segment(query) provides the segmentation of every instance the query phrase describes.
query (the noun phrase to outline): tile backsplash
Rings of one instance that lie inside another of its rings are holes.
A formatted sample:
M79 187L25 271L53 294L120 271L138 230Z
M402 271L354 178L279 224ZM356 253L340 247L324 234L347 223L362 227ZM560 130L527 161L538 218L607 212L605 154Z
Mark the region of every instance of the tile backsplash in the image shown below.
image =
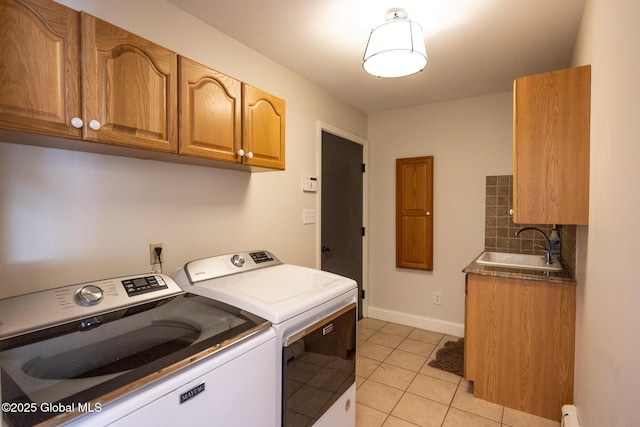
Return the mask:
M542 253L536 245L546 246L546 241L539 233L532 231L525 231L515 238L515 232L524 227L530 226L539 228L549 236L552 229L552 224L515 224L510 213L513 197L513 178L510 174L500 176L486 176L485 233L485 250L490 251L533 254ZM576 246L576 225L557 225L562 245L562 257L571 270L575 272Z

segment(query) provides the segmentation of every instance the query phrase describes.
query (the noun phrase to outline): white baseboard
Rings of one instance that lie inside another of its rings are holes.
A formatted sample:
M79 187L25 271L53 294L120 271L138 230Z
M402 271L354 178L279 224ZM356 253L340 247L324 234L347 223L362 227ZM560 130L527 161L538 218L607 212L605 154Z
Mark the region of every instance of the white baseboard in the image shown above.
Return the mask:
M464 337L464 324L433 318L414 315L406 313L369 306L367 310L367 317L419 328L441 333L458 337Z

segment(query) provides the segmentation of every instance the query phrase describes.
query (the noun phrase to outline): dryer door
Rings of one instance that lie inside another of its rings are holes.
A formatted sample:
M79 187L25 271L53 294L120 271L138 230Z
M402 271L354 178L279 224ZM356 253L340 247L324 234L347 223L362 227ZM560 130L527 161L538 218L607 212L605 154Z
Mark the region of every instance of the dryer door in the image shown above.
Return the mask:
M355 382L356 340L356 304L353 303L300 332L284 340L283 357L283 426L311 425L321 417Z

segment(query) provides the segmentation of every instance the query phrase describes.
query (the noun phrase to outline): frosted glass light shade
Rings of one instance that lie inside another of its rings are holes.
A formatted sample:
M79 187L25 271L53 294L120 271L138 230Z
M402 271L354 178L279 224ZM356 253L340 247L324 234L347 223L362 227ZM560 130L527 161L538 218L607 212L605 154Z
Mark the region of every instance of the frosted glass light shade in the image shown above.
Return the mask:
M415 22L405 19L397 19L388 21L372 30L364 54L363 68L370 74L380 77L392 78L410 75L423 70L426 66L428 61L421 26Z

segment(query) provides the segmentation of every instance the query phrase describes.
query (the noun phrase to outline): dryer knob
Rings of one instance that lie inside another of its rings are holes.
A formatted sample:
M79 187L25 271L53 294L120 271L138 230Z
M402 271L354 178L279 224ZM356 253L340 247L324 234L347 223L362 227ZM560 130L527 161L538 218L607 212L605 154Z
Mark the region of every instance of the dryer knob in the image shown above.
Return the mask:
M80 304L87 306L95 305L102 301L104 295L102 289L97 286L93 285L88 285L78 290L76 296Z
M241 255L235 254L237 255L233 255L231 259L232 264L237 267L242 267L245 262L245 260Z

